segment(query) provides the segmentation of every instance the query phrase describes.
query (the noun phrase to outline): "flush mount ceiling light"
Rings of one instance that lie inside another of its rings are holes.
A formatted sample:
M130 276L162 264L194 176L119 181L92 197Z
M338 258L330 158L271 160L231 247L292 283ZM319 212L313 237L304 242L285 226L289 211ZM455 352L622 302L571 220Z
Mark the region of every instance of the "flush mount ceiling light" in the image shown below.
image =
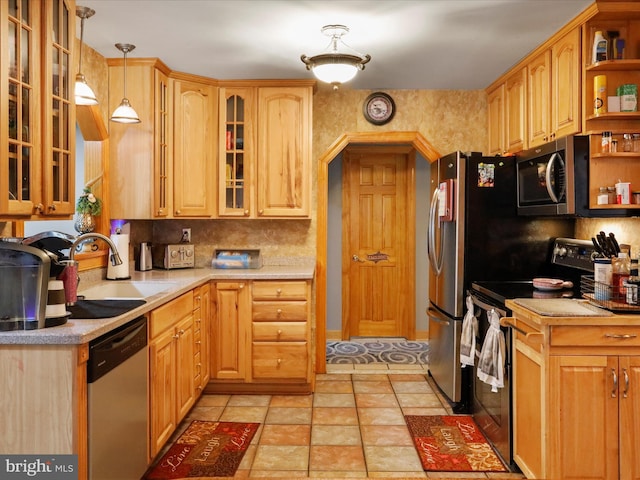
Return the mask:
M74 92L76 105L96 105L99 103L95 94L87 83L85 78L81 71L84 24L85 19L89 18L95 14L94 10L88 7L76 6L76 14L81 20L80 32L79 63L78 72L76 76Z
M119 123L132 124L141 122L136 112L131 106L126 94L127 64L126 65L127 53L128 53L135 49L135 45L118 43L114 46L124 54L124 94L123 99L110 118L111 121Z
M310 57L303 54L301 57L302 62L305 63L307 70L311 70L319 80L333 85L333 89L337 90L340 85L353 79L359 70L364 70L365 66L371 59L370 55L364 55L357 52L349 47L342 41L342 37L349 32L348 26L340 25L326 25L321 29L322 33L331 39L328 47L323 53ZM339 51L339 42L343 51Z

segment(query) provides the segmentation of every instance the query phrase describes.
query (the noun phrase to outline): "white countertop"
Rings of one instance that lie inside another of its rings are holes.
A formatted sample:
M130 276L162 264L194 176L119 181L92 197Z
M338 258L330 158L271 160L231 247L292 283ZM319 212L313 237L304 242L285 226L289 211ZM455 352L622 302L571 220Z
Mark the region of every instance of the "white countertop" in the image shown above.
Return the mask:
M171 288L163 292L147 298L145 304L117 317L98 319L69 319L66 324L48 328L33 330L20 330L0 332L0 345L23 344L65 344L69 345L86 343L146 313L210 280L267 280L314 279L315 265L266 265L258 269L220 269L204 268L173 270L153 270L145 272L132 271L130 281L166 282L172 284ZM80 285L78 294L82 294L83 286ZM104 283L113 282L105 279Z

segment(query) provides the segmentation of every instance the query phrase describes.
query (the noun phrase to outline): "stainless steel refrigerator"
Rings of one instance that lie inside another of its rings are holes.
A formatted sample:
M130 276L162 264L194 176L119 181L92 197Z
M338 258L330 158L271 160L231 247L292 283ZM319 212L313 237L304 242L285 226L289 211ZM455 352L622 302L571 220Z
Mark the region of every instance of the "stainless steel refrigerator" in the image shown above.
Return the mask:
M470 412L472 368L462 369L459 359L460 339L465 308L466 293L472 281L487 280L529 280L544 273L553 239L557 237L572 237L575 220L568 218L544 218L518 217L516 210L516 173L514 157L485 157L478 153L454 152L431 164L430 180L432 193L427 234L427 252L429 259L429 373L440 389L448 397L456 413Z

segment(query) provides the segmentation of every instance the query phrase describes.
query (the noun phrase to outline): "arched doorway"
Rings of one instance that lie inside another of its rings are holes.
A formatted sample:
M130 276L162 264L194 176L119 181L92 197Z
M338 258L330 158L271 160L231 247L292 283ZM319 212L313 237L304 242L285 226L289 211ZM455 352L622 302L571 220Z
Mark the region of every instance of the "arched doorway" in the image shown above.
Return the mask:
M327 276L327 226L328 204L327 194L328 182L328 165L348 145L356 144L375 145L410 145L429 162L433 162L441 156L429 142L418 132L386 132L382 133L370 132L358 132L354 133L347 133L338 138L318 160L318 177L317 234L316 289L316 373L326 373L326 310L327 290L326 286Z

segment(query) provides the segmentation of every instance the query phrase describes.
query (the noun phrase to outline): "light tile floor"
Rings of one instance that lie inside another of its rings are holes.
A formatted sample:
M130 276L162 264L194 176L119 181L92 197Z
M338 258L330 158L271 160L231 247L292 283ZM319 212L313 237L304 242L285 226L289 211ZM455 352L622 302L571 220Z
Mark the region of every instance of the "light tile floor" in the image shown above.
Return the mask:
M425 367L383 365L357 366L327 365L328 374L317 375L315 393L311 395L203 395L166 447L194 420L258 422L262 424L243 459L235 478L261 477L298 478L413 478L466 479L470 478L497 479L523 479L523 475L474 473L462 474L424 472L403 417L404 414L424 415L449 413L429 383Z

